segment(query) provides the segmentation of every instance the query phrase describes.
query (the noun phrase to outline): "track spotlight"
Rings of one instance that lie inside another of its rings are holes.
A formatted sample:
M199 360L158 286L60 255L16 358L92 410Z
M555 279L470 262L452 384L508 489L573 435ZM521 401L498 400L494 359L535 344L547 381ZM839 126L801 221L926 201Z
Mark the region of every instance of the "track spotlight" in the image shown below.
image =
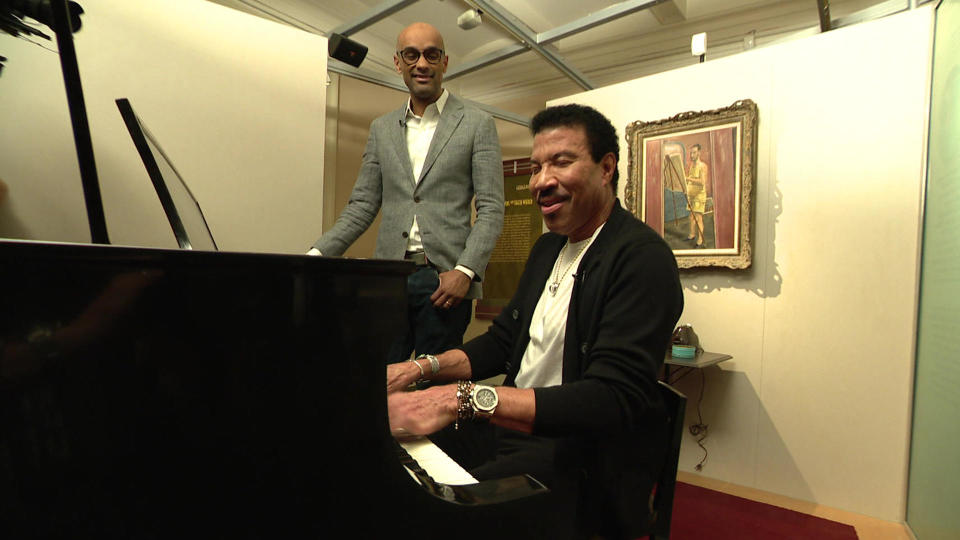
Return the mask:
M457 20L457 24L461 29L468 30L472 29L478 26L482 23L480 10L468 9L459 16Z

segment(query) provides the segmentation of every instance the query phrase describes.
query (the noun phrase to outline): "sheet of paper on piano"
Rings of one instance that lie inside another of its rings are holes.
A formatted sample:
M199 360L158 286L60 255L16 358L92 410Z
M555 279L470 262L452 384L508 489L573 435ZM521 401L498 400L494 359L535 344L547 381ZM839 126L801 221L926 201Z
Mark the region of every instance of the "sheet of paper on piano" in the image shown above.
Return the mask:
M449 485L462 485L479 483L470 474L426 437L397 438L397 441L407 452L430 476L436 482ZM415 474L407 468L408 472L419 482Z

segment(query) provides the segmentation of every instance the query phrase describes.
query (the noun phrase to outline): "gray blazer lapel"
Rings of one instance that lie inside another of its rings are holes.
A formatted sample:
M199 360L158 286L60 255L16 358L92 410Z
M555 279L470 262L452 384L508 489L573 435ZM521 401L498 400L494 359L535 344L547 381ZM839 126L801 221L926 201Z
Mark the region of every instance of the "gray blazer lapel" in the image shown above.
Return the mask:
M450 95L442 113L428 151L418 182L425 178L435 161L437 157L446 145L452 134L463 118L463 104L456 98L452 95Z
M407 108L405 103L404 106L395 113L395 118L388 123L389 139L392 146L397 155L398 163L402 166L404 173L404 178L411 179L413 178L412 166L407 145L405 123Z

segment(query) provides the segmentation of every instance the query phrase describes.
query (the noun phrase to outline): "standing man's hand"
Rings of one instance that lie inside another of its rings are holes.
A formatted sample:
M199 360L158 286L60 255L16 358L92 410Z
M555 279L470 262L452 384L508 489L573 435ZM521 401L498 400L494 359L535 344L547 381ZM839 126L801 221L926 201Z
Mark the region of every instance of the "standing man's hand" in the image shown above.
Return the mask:
M439 274L440 283L437 289L431 296L431 300L435 307L443 309L450 309L459 305L469 290L471 279L461 271L455 269Z

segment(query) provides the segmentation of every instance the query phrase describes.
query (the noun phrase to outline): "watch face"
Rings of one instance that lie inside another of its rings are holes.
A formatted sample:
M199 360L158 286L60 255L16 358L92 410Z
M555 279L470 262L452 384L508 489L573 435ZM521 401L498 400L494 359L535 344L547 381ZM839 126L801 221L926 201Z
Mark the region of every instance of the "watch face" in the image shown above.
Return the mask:
M498 397L494 389L488 387L478 388L475 394L475 401L478 408L485 411L489 411L494 409L498 403Z

